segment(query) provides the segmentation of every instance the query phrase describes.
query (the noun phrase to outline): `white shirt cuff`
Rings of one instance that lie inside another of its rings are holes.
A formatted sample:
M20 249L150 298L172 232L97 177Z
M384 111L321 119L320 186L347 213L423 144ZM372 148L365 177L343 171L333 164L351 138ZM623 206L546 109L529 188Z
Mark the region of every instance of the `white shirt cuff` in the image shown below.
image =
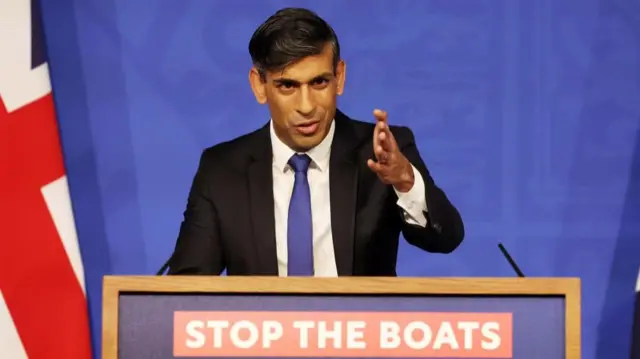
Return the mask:
M394 188L395 193L398 197L397 205L403 209L404 218L407 223L424 227L427 225L427 220L424 212L428 211L427 207L424 181L419 171L412 165L414 177L414 186L407 192L400 192Z

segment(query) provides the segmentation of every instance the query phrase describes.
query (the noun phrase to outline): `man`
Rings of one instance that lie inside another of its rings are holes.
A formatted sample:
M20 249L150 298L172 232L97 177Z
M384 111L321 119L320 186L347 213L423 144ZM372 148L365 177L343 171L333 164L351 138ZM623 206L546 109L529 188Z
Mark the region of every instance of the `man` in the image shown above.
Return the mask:
M419 154L412 133L408 128L389 126L386 112L374 110L375 124L355 121L336 109L336 97L344 91L346 66L340 55L338 39L330 26L313 12L303 9L288 8L278 11L257 29L250 41L249 50L254 64L249 73L249 81L257 102L268 105L272 118L266 125L256 131L205 150L194 178L175 251L170 261L170 274L192 274L217 275L226 269L228 275L333 276L395 276L399 236L401 232L409 243L430 252L448 253L458 247L464 236L463 223L457 210L435 184Z

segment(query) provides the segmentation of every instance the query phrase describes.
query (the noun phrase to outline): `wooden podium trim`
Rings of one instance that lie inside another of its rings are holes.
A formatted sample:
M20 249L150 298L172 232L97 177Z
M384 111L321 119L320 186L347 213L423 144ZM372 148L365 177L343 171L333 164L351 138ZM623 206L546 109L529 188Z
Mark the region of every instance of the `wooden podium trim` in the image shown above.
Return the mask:
M414 278L380 277L298 278L294 277L218 276L105 276L103 284L103 317L102 350L104 359L117 359L118 349L118 332L119 294L125 293L206 293L236 294L240 293L281 294L331 294L414 295L441 295L466 296L470 295L517 296L560 296L565 298L565 335L566 359L581 359L581 325L580 280L576 278L465 278Z

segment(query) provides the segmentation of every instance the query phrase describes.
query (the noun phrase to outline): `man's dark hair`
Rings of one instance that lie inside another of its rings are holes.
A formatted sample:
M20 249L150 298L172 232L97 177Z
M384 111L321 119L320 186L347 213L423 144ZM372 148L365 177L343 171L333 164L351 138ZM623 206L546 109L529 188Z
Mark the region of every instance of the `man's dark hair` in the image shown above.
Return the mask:
M327 44L331 44L333 51L333 67L335 71L340 58L340 49L338 39L332 27L315 13L307 9L299 8L286 8L278 11L257 28L252 37L249 44L249 51L254 65L258 70L264 81L266 71L282 71L286 67L309 56L320 55Z

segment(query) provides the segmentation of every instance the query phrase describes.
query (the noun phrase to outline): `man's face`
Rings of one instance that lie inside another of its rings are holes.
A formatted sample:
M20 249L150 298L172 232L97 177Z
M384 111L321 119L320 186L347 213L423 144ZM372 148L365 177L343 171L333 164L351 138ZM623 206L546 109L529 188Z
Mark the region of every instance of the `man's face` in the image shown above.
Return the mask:
M334 74L333 61L333 54L331 46L326 46L323 52L319 55L305 58L298 62L289 66L280 72L267 72L265 81L260 81L257 71L253 69L250 75L250 80L258 102L268 104L276 133L281 140L295 151L306 151L318 145L325 137L329 130L335 114L337 95L341 95L344 85L345 65L341 60Z

